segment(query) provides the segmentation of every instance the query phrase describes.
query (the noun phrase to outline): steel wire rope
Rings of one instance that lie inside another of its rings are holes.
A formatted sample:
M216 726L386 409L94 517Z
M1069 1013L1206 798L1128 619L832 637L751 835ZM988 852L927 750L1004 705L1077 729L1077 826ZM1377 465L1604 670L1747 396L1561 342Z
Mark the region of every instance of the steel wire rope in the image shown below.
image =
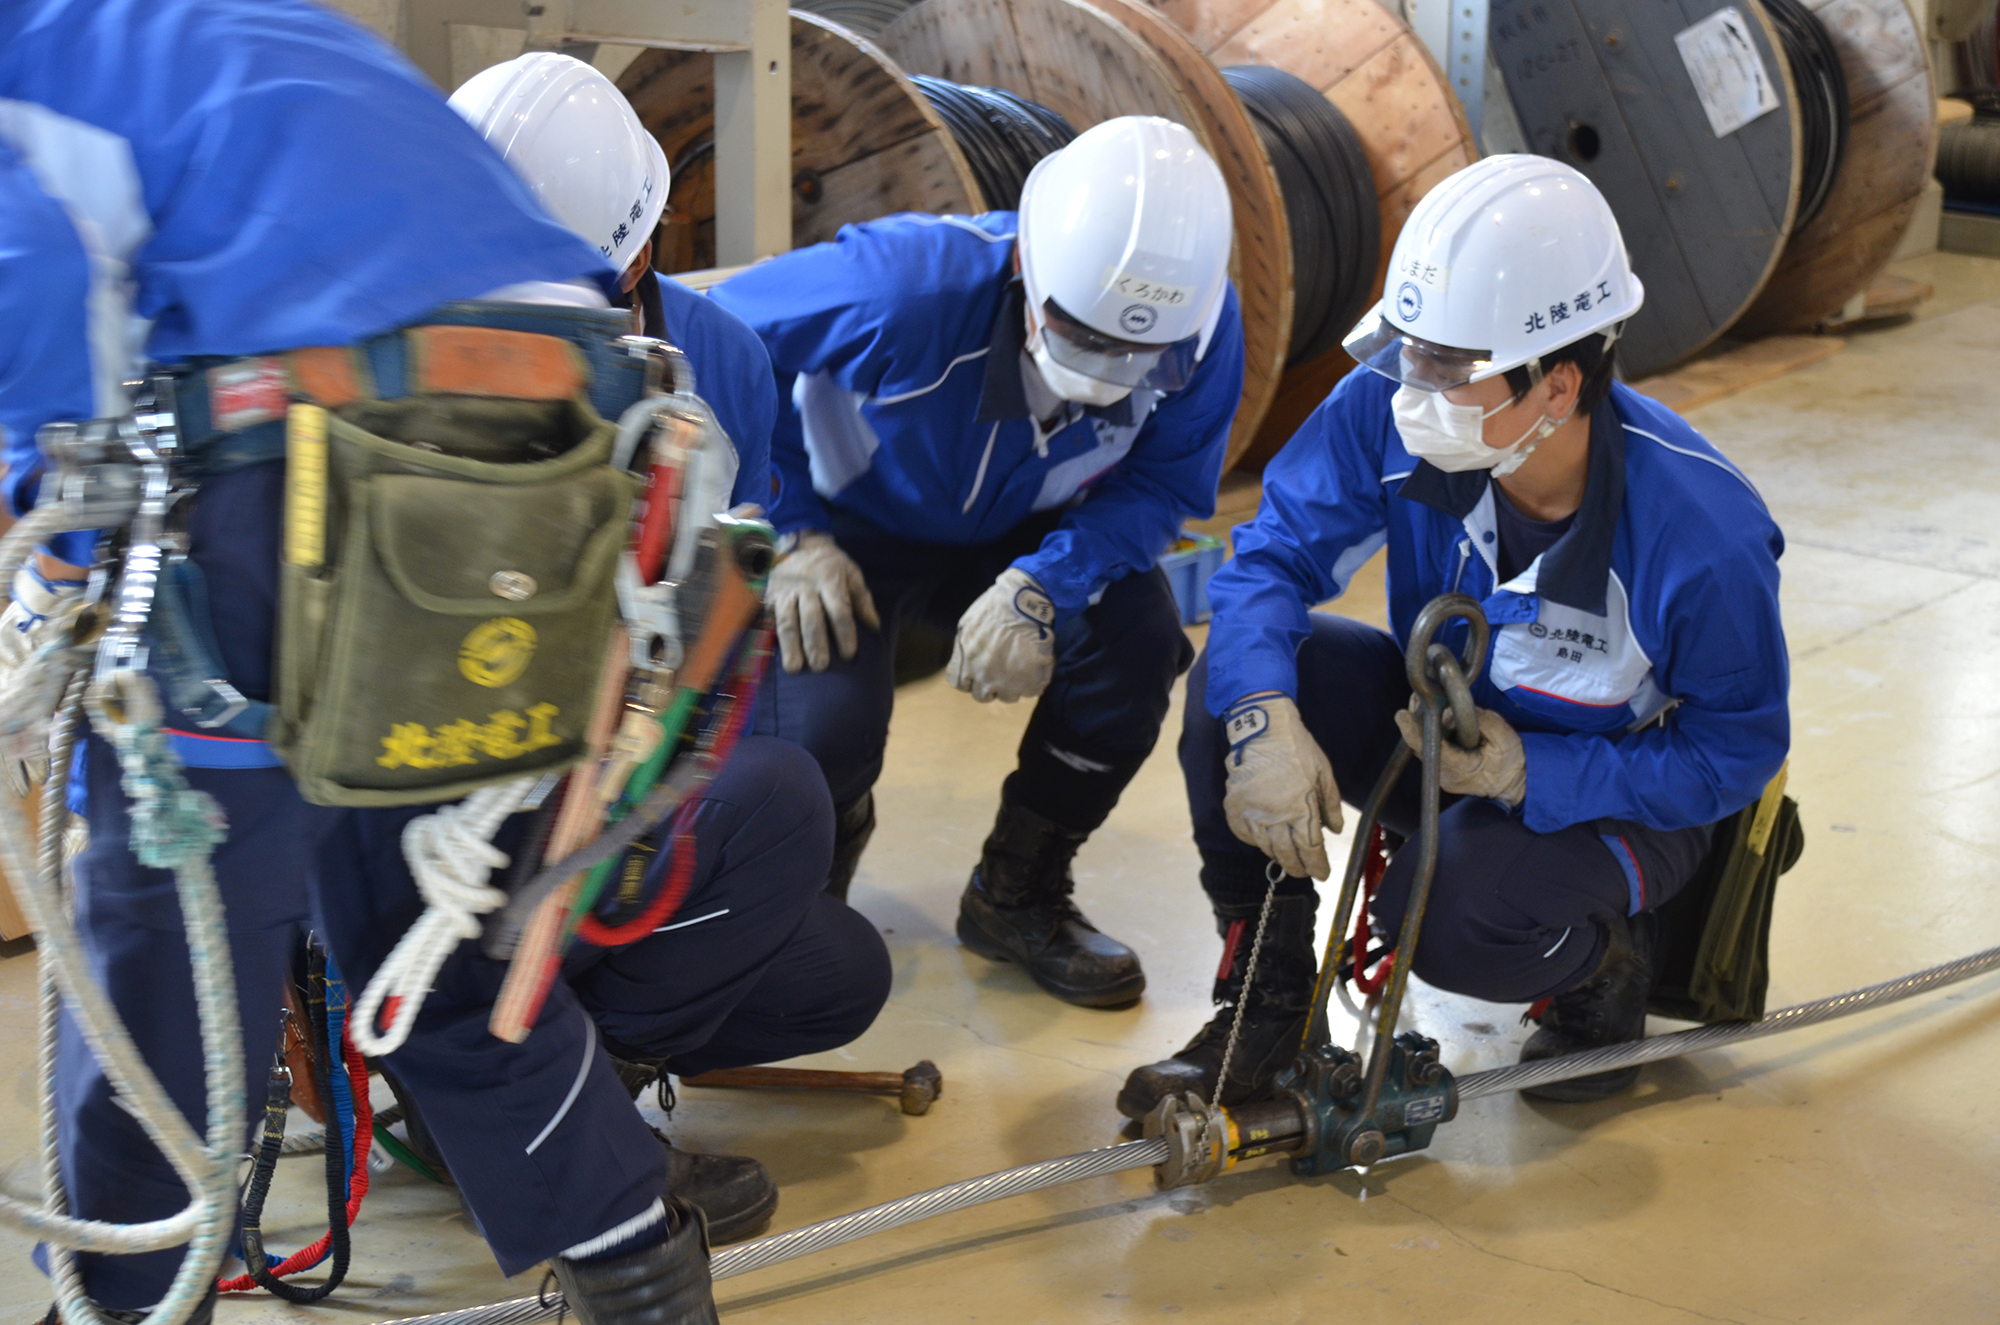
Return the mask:
M1155 1165L1169 1158L1169 1142L1158 1138L1123 1143L977 1177L718 1251L711 1257L711 1276L722 1280L930 1217L1087 1178ZM1718 1047L1830 1021L1880 1007L2000 969L2000 945L1894 979L1779 1010L1756 1022L1723 1023L1617 1046L1471 1074L1457 1080L1460 1099L1476 1098ZM520 1325L557 1316L567 1309L561 1294L381 1322L377 1325Z
M1329 351L1365 312L1380 255L1381 219L1374 179L1358 135L1342 113L1316 88L1282 69L1241 64L1221 70L1258 130L1276 175L1292 235L1294 301L1287 365L1302 363Z
M1819 214L1832 190L1844 159L1849 133L1849 97L1846 78L1837 52L1818 17L1799 0L1763 0L1763 6L1779 36L1796 87L1801 123L1802 168L1798 212L1791 233L1797 235Z
M1024 182L1038 161L1075 139L1077 132L1061 115L1002 89L959 84L931 76L911 75L911 79L944 122L972 171L988 210L1017 211Z

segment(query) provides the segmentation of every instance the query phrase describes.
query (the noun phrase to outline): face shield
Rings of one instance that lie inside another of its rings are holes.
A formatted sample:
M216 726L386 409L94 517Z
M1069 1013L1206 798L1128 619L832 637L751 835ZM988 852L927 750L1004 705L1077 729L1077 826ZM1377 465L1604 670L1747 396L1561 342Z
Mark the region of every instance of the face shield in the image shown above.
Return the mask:
M1492 376L1497 372L1491 351L1443 347L1403 331L1377 312L1371 311L1343 341L1342 349L1358 363L1399 384L1426 391L1441 392Z
M1059 365L1076 373L1129 390L1141 389L1168 392L1183 388L1193 376L1198 363L1201 335L1195 335L1164 345L1135 342L1107 336L1069 316L1052 298L1043 302L1038 319L1045 351Z

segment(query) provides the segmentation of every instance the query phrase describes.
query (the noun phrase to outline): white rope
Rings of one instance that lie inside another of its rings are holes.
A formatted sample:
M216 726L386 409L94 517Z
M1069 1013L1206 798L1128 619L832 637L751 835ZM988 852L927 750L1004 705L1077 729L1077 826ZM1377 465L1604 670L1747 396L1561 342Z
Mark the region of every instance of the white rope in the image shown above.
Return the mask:
M461 942L481 934L480 916L504 904L508 895L488 883L492 871L507 865L510 857L491 845L491 837L537 785L539 777L526 777L483 788L463 801L410 821L402 836L404 855L427 909L400 940L370 980L347 1026L356 1047L368 1056L383 1057L402 1046L440 968ZM390 998L395 1000L389 1028L377 1034L380 1010Z

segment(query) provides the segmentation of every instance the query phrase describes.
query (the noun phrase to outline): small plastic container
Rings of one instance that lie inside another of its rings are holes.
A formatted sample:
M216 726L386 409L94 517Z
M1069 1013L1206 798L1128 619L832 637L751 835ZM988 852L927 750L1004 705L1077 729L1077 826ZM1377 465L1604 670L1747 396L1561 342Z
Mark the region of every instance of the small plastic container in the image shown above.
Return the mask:
M1211 611L1207 589L1209 579L1226 559L1227 549L1223 540L1209 535L1183 531L1183 536L1160 557L1158 564L1168 577L1184 625L1202 624L1210 619Z

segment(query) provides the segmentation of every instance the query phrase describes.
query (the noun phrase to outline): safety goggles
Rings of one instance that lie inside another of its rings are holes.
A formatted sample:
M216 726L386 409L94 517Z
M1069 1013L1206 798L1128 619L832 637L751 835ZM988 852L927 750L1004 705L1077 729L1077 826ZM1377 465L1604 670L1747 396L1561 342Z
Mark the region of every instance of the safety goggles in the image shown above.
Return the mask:
M1496 370L1490 350L1468 350L1438 345L1402 331L1377 312L1363 319L1343 342L1342 348L1352 359L1390 380L1422 390L1442 392L1494 375Z
M1123 387L1167 392L1183 388L1191 379L1198 363L1199 334L1166 345L1138 343L1108 336L1072 318L1051 298L1042 304L1041 315L1044 342L1050 356L1061 366L1097 380Z

